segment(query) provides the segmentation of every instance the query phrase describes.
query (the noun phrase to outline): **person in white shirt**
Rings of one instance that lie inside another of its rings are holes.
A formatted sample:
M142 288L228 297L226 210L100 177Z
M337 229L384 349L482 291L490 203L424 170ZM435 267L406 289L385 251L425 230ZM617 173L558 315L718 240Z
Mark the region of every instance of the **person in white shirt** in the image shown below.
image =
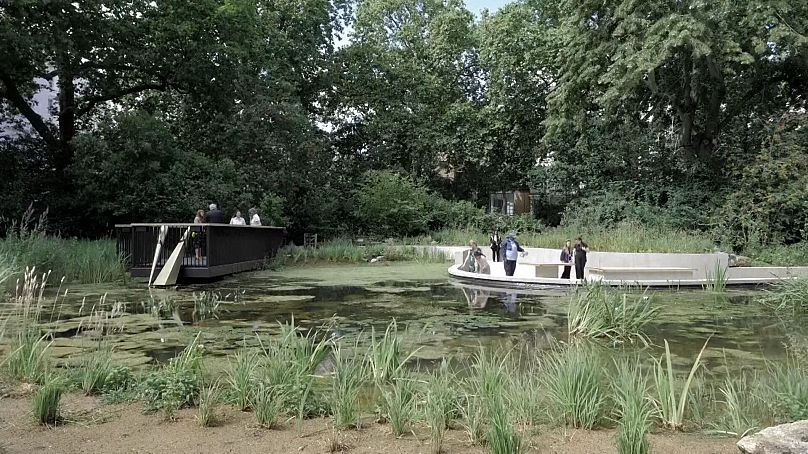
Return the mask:
M231 217L230 224L233 225L246 225L245 219L242 217L241 213L238 209L232 219Z
M258 214L258 210L256 208L252 208L248 211L251 217L250 225L255 226L261 226L261 220Z

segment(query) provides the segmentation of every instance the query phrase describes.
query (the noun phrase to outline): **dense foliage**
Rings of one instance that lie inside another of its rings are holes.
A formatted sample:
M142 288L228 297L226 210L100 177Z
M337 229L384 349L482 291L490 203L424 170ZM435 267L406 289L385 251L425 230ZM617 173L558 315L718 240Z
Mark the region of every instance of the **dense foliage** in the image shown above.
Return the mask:
M808 2L747 0L732 2L606 0L518 1L476 17L458 0L287 0L119 1L18 0L0 5L0 113L3 117L0 145L0 209L7 219L32 203L51 209L51 228L84 235L103 235L115 221L191 221L196 210L216 201L228 212L258 207L267 221L287 225L295 237L306 231L333 236L356 233L403 237L451 227L491 228L494 224L479 212L491 192L530 187L541 223L609 228L628 221L652 227L704 231L728 250L752 250L804 241L808 209L806 196L808 59ZM43 87L52 87L53 103L47 115L33 97Z

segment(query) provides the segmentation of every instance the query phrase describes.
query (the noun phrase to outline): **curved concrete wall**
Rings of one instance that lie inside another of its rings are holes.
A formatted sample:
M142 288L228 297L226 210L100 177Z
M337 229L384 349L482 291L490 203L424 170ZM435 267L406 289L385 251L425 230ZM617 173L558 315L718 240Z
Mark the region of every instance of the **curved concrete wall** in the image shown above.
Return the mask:
M654 267L691 268L695 270L693 275L695 279L704 278L709 274L713 274L717 264L726 269L729 263L729 256L725 253L691 254L677 253L632 253L591 251L587 255L587 267ZM519 263L527 264L556 263L560 261L560 249L532 248L525 248L527 256L519 259ZM438 249L453 257L456 264L461 264L463 251L469 249L465 247L449 246L434 246ZM487 248L483 248L483 252L490 252Z

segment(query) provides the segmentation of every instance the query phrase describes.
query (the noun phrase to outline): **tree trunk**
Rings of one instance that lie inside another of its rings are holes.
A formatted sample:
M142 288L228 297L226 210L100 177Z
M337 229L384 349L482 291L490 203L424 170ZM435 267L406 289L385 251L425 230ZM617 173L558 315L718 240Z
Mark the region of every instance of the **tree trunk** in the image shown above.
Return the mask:
M59 133L59 147L53 162L56 170L62 172L72 163L73 157L73 146L72 141L76 134L75 97L75 87L74 74L69 56L65 52L60 52L56 63L59 75L58 82L58 91L59 113L58 117Z

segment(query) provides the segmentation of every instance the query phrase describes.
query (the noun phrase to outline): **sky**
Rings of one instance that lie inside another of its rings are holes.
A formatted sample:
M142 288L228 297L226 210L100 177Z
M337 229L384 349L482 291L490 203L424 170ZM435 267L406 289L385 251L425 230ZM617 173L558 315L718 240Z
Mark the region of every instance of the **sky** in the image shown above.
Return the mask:
M511 2L509 0L465 0L465 4L467 9L479 17L481 10L486 8L493 12L495 11L504 5Z

